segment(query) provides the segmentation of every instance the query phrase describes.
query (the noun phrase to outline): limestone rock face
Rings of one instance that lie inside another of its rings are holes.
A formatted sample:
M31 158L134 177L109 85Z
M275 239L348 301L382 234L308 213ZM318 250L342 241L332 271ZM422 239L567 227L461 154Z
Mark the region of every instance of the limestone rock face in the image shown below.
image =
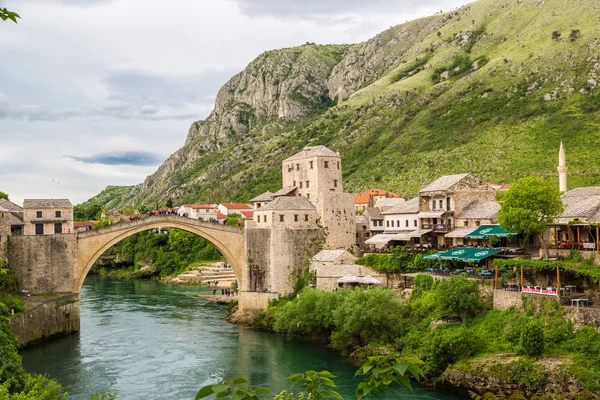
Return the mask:
M412 62L410 50L425 37L442 26L447 18L434 16L413 21L393 27L379 34L367 41L351 47L344 58L333 70L328 82L329 97L333 99L337 96L341 100L345 100L354 92L374 82L386 73L403 64Z
M265 52L256 59L243 71L234 76L219 90L213 111L206 120L193 122L185 144L193 142L197 138L202 138L204 149L225 147L238 137L247 133L260 117L289 119L293 120L323 108L329 104L327 81L332 69L342 58L347 46L321 46L309 44L295 48Z

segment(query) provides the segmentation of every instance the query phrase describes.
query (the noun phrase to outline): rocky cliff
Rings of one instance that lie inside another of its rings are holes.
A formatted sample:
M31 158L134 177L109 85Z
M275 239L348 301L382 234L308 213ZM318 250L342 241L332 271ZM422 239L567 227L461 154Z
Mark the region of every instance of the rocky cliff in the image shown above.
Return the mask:
M113 205L164 203L169 196L179 202L243 200L280 186L280 161L308 144L323 144L342 153L345 185L352 192L375 186L411 195L441 174L470 172L486 180L507 183L531 173L555 180L557 151L561 140L566 144L570 187L600 183L600 159L595 152L600 138L600 90L598 86L600 42L598 38L600 3L593 0L481 0L449 13L439 14L390 28L366 42L350 46L321 46L312 44L264 53L220 89L210 117L192 124L185 144L143 183L106 201L107 192L90 201Z

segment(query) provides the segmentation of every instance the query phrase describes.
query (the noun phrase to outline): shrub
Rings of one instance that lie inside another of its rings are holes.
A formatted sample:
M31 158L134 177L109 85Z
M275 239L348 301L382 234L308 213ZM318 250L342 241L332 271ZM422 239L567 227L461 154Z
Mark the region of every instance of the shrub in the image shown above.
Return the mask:
M429 343L428 355L426 360L426 364L429 372L438 374L443 372L449 366L465 358L475 355L482 347L481 345L482 341L477 338L473 333L465 327L440 326L432 332Z
M525 326L521 333L521 339L520 339L522 350L527 356L537 357L541 356L544 352L545 343L544 340L544 332L542 327L540 323L536 321L532 321Z
M483 303L481 302L478 285L477 281L468 279L462 274L458 276L452 276L448 279L444 279L439 281L436 286L436 296L439 309L441 313L449 315L459 314L463 318L474 315L483 309Z
M553 31L552 34L552 39L554 40L558 40L560 38L561 34L559 31Z
M414 284L415 288L423 290L429 290L433 287L434 280L432 276L428 274L417 274L414 279Z
M569 36L569 37L571 41L575 41L577 39L581 36L581 32L579 29L576 29L572 30Z
M5 292L14 293L18 292L18 283L17 278L14 272L6 268L2 268L3 262L5 260L0 259L0 292Z

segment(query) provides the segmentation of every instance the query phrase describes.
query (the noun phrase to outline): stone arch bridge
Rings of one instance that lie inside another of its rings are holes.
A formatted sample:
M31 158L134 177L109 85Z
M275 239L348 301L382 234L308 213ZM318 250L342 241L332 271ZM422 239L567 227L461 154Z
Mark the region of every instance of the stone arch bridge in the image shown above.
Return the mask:
M237 278L241 284L244 245L243 228L172 215L159 215L133 221L120 223L83 232L77 233L77 260L74 285L74 291L79 292L85 278L96 260L108 249L125 238L142 231L157 228L177 228L197 235L207 240L218 249L232 267Z

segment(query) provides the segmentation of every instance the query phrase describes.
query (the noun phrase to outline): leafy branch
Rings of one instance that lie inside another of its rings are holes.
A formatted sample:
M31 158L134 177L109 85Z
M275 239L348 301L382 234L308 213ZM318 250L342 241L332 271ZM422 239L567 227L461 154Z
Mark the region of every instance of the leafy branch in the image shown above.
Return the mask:
M0 18L4 21L10 20L14 22L15 23L17 23L17 18L22 18L15 12L10 11L6 8L0 8Z

